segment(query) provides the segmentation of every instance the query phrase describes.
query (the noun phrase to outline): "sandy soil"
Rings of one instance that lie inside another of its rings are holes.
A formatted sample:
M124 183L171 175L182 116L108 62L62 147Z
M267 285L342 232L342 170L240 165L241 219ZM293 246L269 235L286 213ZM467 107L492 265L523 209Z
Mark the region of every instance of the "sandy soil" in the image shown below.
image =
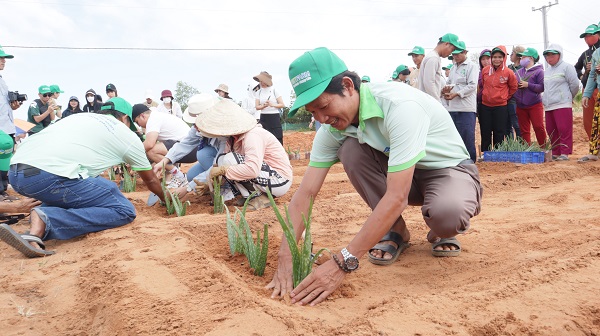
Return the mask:
M281 243L281 229L270 208L247 215L255 229L268 222L270 231L268 263L264 277L253 276L244 257L229 255L224 215L212 215L207 196L195 199L188 215L182 218L165 215L164 208L144 206L148 192L141 185L138 192L127 194L138 210L138 217L132 224L68 241L50 241L48 248L57 251L56 255L41 259L27 259L4 244L0 244L0 335L432 335L600 335L600 195L598 191L600 163L576 164L575 158L584 155L587 149L580 118L576 117L575 153L571 161L531 165L504 163L478 163L485 188L483 210L472 222L472 229L460 238L464 250L459 258L433 258L425 238L427 230L418 208L411 208L405 213L412 235L412 246L390 267L373 266L363 257L360 270L348 276L342 286L324 303L316 307L291 306L288 302L270 299L270 292L264 289L274 273L277 250ZM332 168L314 208L313 234L314 246L340 250L359 229L370 211L353 189L340 165ZM286 134L286 142L293 148L309 148L314 132ZM294 160L294 191L306 170L307 160ZM280 208L290 200L291 194L278 200ZM24 223L14 226L19 232L27 229Z

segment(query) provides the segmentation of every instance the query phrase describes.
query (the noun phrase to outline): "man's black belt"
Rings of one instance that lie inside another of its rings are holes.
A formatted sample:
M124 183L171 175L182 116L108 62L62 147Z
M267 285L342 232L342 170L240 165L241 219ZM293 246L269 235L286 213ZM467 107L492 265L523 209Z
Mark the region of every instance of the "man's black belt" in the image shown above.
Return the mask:
M13 164L10 166L10 170L13 171L13 169L16 173L21 172L23 173L25 177L34 176L40 174L41 170L38 168L27 164L21 163L16 163L18 164Z

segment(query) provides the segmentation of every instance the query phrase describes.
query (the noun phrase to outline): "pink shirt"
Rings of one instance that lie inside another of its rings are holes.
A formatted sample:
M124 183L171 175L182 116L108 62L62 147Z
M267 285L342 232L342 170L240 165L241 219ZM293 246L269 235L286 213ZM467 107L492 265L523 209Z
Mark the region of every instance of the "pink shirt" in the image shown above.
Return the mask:
M232 180L241 181L256 178L259 174L263 162L267 163L271 168L276 171L282 176L291 181L293 176L292 167L287 154L280 142L268 131L259 126L241 135L233 145L233 151L245 156L245 162L241 164L230 166L227 170L226 177Z

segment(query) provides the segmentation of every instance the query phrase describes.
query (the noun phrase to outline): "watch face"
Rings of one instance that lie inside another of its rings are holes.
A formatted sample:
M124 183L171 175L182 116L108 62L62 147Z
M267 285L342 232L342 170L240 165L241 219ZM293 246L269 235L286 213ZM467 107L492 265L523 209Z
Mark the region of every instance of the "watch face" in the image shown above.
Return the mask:
M345 260L345 265L348 270L352 271L357 269L359 265L359 262L357 258L355 257L350 257Z

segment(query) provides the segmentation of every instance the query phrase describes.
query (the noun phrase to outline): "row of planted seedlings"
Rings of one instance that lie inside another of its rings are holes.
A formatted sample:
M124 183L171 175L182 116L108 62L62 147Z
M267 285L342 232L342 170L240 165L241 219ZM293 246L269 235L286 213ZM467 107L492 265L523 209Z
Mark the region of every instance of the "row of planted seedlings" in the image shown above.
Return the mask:
M310 159L310 151L304 151L304 150L300 148L292 150L289 145L286 150L286 154L287 153L290 160ZM300 154L303 153L303 155Z
M234 215L232 216L227 208L225 208L227 213L227 226L228 240L231 254L234 255L237 253L246 255L250 267L253 271L255 275L262 276L266 266L268 247L268 225L264 223L263 236L261 240L260 230L256 232L256 239L255 239L246 219L246 208L249 201L254 195L254 192L248 199L241 210L236 208ZM311 197L311 199L307 216L302 213L302 218L305 228L304 237L302 241L297 241L287 206L284 204L284 216L278 209L272 195L267 188L267 194L269 198L271 206L282 228L292 256L293 272L293 282L295 288L311 272L314 262L327 249L322 249L313 255L312 250L311 225L313 201Z
M131 192L135 192L137 184L137 175L135 172L131 171L129 166L124 163L119 164L121 165L113 166L107 170L107 176L109 180L117 182L117 177L119 177L118 185L121 191L126 193Z

